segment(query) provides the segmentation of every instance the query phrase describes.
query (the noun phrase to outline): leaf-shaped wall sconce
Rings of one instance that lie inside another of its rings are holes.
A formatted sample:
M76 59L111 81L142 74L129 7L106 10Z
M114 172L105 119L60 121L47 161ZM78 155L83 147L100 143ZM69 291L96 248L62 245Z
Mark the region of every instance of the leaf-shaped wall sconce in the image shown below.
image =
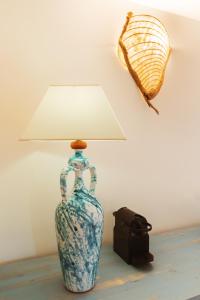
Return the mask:
M119 47L118 49L119 57L122 62L128 69L130 73L143 95L148 105L154 109L158 114L158 110L154 107L150 101L157 95L163 83L165 70L170 53L169 39L165 28L157 18L149 15L135 15L130 11L127 16L127 19L119 39Z

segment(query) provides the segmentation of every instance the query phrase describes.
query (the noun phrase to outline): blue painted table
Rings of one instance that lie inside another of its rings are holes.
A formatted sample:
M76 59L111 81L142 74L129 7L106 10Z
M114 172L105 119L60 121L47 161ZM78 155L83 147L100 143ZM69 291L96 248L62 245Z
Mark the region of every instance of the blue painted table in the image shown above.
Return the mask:
M154 264L138 269L124 263L112 250L112 246L104 246L101 253L100 269L96 287L90 292L83 294L74 294L67 292L63 286L61 271L57 255L53 255L42 257L23 260L7 264L0 265L0 300L77 300L135 300L159 300L184 300L200 294L200 227L196 227L151 236L151 251L155 257Z

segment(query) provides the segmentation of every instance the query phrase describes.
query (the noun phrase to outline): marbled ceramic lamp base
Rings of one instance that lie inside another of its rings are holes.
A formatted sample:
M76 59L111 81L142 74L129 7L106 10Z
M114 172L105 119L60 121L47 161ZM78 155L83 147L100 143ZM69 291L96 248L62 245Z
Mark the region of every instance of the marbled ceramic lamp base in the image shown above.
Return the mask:
M58 247L59 254L65 285L67 289L73 292L85 292L90 290L94 287L95 283L99 260L103 229L103 210L100 204L94 195L96 182L96 174L95 167L90 165L88 160L83 154L82 149L87 147L85 142L77 141L72 143L72 148L75 149L75 154L68 160L68 167L62 170L60 178L60 182L62 198L62 202L57 207L55 216ZM67 192L67 182L66 178L69 172L75 172L75 180L73 192L68 200L66 196ZM91 183L89 191L85 186L82 175L84 173L82 172L89 169L91 174Z

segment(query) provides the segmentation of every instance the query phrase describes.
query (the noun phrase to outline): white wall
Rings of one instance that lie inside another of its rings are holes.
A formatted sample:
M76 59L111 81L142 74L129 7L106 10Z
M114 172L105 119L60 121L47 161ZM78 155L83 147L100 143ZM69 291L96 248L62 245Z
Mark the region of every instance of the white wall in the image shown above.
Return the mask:
M97 166L98 180L97 195L104 207L105 213L105 242L112 240L113 219L112 212L122 206L126 206L146 216L153 225L154 232L200 223L200 186L199 181L200 159L200 138L199 134L200 120L199 82L200 50L200 23L189 19L140 7L132 1L124 0L29 0L8 0L0 2L0 135L1 140L0 173L0 261L4 261L56 251L54 224L54 210L60 200L59 183L59 171L72 153L67 142L18 142L19 137L47 88L48 84L87 84L96 83L102 85L119 119L128 139L124 142L90 142L86 153ZM173 50L167 69L164 85L154 102L161 112L159 116L147 107L128 72L122 67L115 54L117 39L124 23L126 14L129 10L151 13L161 19L168 30Z

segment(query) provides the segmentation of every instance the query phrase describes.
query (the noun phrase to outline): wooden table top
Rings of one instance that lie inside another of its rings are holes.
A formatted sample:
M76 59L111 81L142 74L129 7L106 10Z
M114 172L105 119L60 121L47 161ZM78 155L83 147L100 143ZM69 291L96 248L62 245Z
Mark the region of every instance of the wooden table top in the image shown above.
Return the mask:
M95 288L89 292L81 294L73 294L64 289L61 271L57 254L43 257L27 259L7 264L0 265L0 300L103 300L183 300L200 295L200 227L197 227L150 236L150 249L154 256L155 260L151 265L138 269L125 263L119 256L112 251L111 245L102 247L99 274Z

